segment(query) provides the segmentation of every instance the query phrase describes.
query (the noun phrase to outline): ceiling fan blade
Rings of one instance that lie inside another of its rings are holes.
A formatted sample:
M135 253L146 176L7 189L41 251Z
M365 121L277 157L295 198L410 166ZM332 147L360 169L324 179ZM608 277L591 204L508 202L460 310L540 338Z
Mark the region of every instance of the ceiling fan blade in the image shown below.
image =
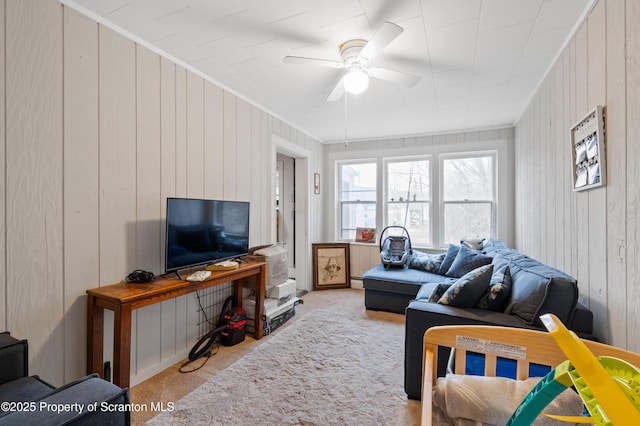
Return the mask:
M335 61L316 58L301 57L295 56L286 56L283 58L283 62L288 63L292 63L312 65L327 67L336 69L344 67L344 63Z
M381 51L404 31L403 28L390 22L385 22L371 38L362 49L360 56L365 60L369 61L376 57Z
M414 75L384 68L375 67L368 70L368 73L371 77L384 80L398 84L401 84L406 86L411 87L415 86L421 79L421 77Z
M345 92L344 83L344 75L338 82L326 100L329 102L337 101L338 100L343 96Z

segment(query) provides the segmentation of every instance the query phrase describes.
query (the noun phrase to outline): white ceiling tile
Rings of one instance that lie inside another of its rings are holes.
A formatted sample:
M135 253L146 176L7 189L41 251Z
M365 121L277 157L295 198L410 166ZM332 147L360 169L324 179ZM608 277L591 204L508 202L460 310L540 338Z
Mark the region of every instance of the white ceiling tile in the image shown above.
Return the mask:
M248 8L242 0L228 0L222 1L200 0L180 0L185 2L187 6L199 16L201 16L209 22L213 22L240 12Z
M542 32L538 32L532 33L528 40L523 52L523 56L532 56L545 53L557 53L562 45L562 41L566 39L569 32L569 28L562 28L560 29L550 30Z
M493 55L497 52L517 50L522 51L529 37L534 22L533 20L514 25L508 26L486 31L480 31L478 35L477 48L477 56L481 57L487 54Z
M522 51L521 49L517 49L509 51L485 52L481 55L476 56L475 61L474 72L478 74L499 72L503 72L505 70L513 70L518 63L520 59Z
M483 0L480 16L480 31L487 31L493 29L500 28L516 24L535 20L542 5L542 0Z
M179 39L184 41L188 45L196 46L203 43L224 37L225 33L216 29L206 15L200 14L197 10L190 8L182 9L174 13L155 20L158 25L171 31L171 33L179 35Z
M428 31L427 34L427 40L429 48L433 73L473 66L475 57L478 20L471 20Z
M473 75L471 68L463 68L461 69L437 73L433 74L433 80L436 86L436 87L443 88L453 86L470 85Z
M212 25L217 33L223 34L228 40L241 47L249 47L273 40L277 38L270 30L267 25L262 23L261 18L254 11L246 10L215 21Z
M277 21L296 15L306 12L306 8L303 3L298 0L243 0L245 4L259 16L263 17L263 22L268 24Z
M499 71L482 73L477 73L473 75L472 80L472 89L481 88L501 85L509 82L512 76L512 71L507 69Z
M130 10L135 10L137 11L147 18L153 19L157 19L171 14L188 7L186 0L128 0Z
M581 1L553 0L544 2L541 9L533 31L538 32L568 27L569 30L584 11L586 2Z
M302 2L306 7L308 13L312 16L314 20L319 26L323 26L337 23L363 14L364 12L358 0L324 0L320 1L316 0L302 0Z
M480 16L481 4L481 0L450 0L446 1L438 0L422 0L423 17L427 30L431 30L470 20L477 20Z
M493 101L497 99L498 100L502 100L509 87L506 83L505 85L479 88L472 88L470 94L469 98L471 102L478 101L489 100Z
M541 54L523 57L521 57L514 71L515 74L522 74L534 72L539 72L540 77L546 71L554 56L556 52L547 52Z
M327 40L326 34L322 31L309 13L302 13L279 21L268 24L269 29L287 45L292 51L291 55L299 55L295 50L303 47L320 43Z
M107 15L112 12L128 5L130 2L123 0L113 0L109 1L99 0L83 0L77 2L78 4L94 13L99 16L103 16Z
M348 138L386 138L512 125L522 111L561 46L591 0L349 0L225 0L72 0L69 5L84 7L128 33L133 34L238 94L288 122L300 130L325 140L343 140L345 127L344 97L335 103L325 99L346 71L305 65L282 63L285 55L305 56L340 61L339 45L354 38L369 39L386 20L404 27L404 32L370 64L421 76L421 80L412 88L373 79L365 94L349 97Z
M386 0L359 0L368 19L371 23L373 27L377 28L386 21L392 22L403 26L405 20L412 19L417 17L422 18L422 13L420 0L396 0L392 1Z

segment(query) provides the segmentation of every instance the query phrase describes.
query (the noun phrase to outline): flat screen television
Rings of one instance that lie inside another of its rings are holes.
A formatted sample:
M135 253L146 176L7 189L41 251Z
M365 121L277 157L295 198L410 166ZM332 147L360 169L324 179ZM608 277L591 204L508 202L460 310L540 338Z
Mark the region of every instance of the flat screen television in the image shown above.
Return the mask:
M242 256L248 254L249 232L249 202L182 198L167 198L166 220L165 271L171 272L190 267L217 262Z

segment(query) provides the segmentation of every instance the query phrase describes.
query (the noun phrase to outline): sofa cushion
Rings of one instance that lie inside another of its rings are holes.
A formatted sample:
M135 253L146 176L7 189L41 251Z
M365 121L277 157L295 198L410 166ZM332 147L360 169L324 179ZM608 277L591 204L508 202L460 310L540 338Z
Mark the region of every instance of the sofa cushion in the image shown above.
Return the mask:
M438 273L441 265L445 257L446 253L435 254L431 254L418 251L414 250L409 262L409 268L420 270L428 272Z
M447 251L444 259L437 274L446 275L447 271L448 271L457 255L459 250L459 246L454 245L450 244Z
M36 400L52 392L55 388L51 385L43 381L37 376L33 376L23 377L0 385L0 402L23 402Z
M508 249L507 245L503 241L499 239L494 239L492 238L486 241L485 241L483 245L482 252L492 257L500 250L504 249Z
M511 295L504 312L508 314L518 316L530 324L543 327L538 316L547 313L553 313L565 324L571 324L578 297L577 281L568 275L512 249L503 249L498 251L493 261L494 267L499 269L508 264L512 278L512 288Z
M438 302L451 286L455 285L451 283L438 283L428 299L429 302L436 303Z
M408 268L404 269L392 269L394 268L385 269L383 264L378 264L363 274L363 287L367 290L374 290L405 294L415 296L419 290L419 288L423 283L447 281L447 278L433 273Z
M505 265L494 271L487 290L476 306L481 309L485 309L493 311L502 312L510 295L512 286L512 279L510 273L509 265Z
M489 284L492 275L493 265L489 264L480 267L469 272L459 279L452 285L450 286L438 301L438 303L455 307L469 308L474 307L485 292Z
M463 245L464 246L460 246L457 254L449 269L446 271L446 276L458 278L475 269L481 266L486 265L491 263L492 259L491 257L486 255L479 251L471 249Z

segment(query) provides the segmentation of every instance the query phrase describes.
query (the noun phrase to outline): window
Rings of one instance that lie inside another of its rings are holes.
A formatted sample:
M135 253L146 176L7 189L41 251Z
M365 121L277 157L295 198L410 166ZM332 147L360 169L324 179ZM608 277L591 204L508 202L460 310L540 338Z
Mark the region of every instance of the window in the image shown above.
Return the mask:
M502 226L497 219L507 217L504 203L500 213L496 201L500 192L509 190L505 185L506 179L498 180L498 160L502 147L496 148L492 147L482 151L425 152L410 156L386 156L382 155L364 160L336 160L337 174L335 225L336 239L342 241L354 241L357 227L376 228L378 239L385 226L401 226L407 229L413 246L417 248L445 248L449 243L458 244L462 238L484 238L495 237L508 226L508 217ZM401 230L389 229L384 236L400 234Z
M442 162L442 199L444 239L444 243L458 243L461 238L470 238L487 237L491 235L494 212L494 157L489 155L444 158Z
M388 162L386 172L386 222L387 226L397 225L405 227L409 233L413 244L424 245L432 245L430 211L430 159L421 159L419 160L400 160Z
M355 240L356 227L361 227L376 228L377 182L376 171L376 162L368 163L346 164L339 164L339 176L340 188L339 193L340 215L340 231L339 238L342 240Z

